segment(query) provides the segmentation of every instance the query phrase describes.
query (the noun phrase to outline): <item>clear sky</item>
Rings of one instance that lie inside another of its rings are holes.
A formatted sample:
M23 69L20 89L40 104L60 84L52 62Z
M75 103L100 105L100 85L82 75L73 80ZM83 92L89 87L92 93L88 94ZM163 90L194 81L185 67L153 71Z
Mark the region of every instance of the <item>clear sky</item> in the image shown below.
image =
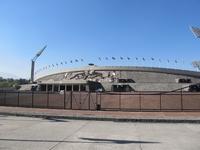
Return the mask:
M36 66L36 70L46 66L58 63L60 67L53 68L64 68L81 66L85 66L90 62L99 65L123 65L146 66L165 67L185 69L192 69L191 62L199 59L200 43L200 39L195 39L189 29L190 25L200 27L200 0L0 0L0 72L9 73L13 74L19 77L29 78L30 74L30 66L31 60L40 48L47 44L47 48L37 61ZM79 62L70 63L70 60L79 59ZM67 61L67 65L60 65L62 61ZM125 59L121 60L120 55L124 58L130 57L130 60ZM84 58L84 62L80 62L80 58ZM112 60L111 57L116 57L116 60ZM98 56L104 60L99 61ZM156 59L153 62L151 56ZM106 56L110 60L105 60ZM53 70L51 66L48 70Z

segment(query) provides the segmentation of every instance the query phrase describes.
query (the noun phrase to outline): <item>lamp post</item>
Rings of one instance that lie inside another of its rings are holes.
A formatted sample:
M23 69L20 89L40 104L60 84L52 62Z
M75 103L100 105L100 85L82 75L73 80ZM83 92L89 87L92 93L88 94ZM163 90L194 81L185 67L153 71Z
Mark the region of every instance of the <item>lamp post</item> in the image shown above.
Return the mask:
M191 25L190 29L192 33L193 33L196 38L200 38L200 28L196 27L192 27ZM200 61L193 61L192 64L194 68L197 68L197 70L200 70Z
M32 60L31 58L31 83L35 82L34 81L34 71L36 59L40 56L47 46L45 46L40 50L38 52Z
M200 28L196 27L192 27L191 25L190 29L192 33L193 33L196 38L200 38Z

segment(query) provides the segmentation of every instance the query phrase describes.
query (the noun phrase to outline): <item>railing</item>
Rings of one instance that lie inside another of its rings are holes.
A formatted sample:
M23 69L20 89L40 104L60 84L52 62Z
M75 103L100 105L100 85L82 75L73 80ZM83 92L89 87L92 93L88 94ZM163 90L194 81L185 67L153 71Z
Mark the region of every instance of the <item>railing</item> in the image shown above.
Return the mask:
M200 111L200 92L186 92L181 90L179 91L175 91L171 92L167 91L157 92L113 92L67 92L60 93L56 92L12 92L0 91L0 105L3 106L27 107L38 108L48 108L63 109L86 110L106 110L129 111Z

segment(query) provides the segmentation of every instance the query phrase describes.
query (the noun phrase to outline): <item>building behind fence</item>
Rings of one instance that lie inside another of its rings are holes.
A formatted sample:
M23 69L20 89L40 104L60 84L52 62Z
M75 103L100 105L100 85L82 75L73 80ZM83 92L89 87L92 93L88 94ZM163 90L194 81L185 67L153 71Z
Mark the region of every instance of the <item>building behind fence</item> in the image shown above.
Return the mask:
M108 92L110 93L102 92L72 92L74 91L68 92L59 93L51 92L7 92L3 91L5 92L0 92L0 105L3 106L31 107L36 108L48 108L63 109L86 110L108 110L131 111L200 111L200 93L195 93L178 91L169 93L165 92L131 92L127 93L119 92Z

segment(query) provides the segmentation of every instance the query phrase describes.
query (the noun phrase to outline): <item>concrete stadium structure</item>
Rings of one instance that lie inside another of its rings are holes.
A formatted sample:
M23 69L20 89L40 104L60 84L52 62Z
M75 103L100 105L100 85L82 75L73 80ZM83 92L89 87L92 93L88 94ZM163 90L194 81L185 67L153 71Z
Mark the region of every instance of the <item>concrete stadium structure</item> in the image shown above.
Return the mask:
M45 75L40 77L36 79L38 86L38 90L43 91L50 91L57 92L65 90L66 91L114 91L118 92L139 91L170 91L175 90L186 87L184 90L188 91L199 91L199 86L193 86L191 89L190 85L196 84L200 83L200 72L184 70L172 69L163 68L147 67L122 66L98 66L91 64L89 66L81 68L75 69L68 69L64 70L54 73Z
M162 68L139 67L101 66L90 65L82 68L61 70L53 73L47 73L46 75L38 76L33 84L23 85L19 91L0 91L0 105L5 106L47 108L82 110L102 110L135 111L200 111L200 72L182 70Z

